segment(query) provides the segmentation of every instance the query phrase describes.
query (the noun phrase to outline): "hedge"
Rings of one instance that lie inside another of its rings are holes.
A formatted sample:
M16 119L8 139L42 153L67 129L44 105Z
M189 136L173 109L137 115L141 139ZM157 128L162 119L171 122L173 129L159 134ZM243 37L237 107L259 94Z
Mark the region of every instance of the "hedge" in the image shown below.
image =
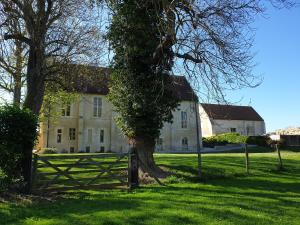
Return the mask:
M0 107L0 168L0 172L2 179L1 183L9 185L12 181L22 181L22 168L21 164L25 151L33 148L37 135L37 131L38 119L33 113L28 110L23 110L16 106L9 105L5 105Z
M270 145L270 138L267 136L247 136L241 135L237 133L223 133L225 134L221 134L210 137L203 138L203 146L206 147L211 147L220 146L228 144L237 144L244 143L256 145L265 147Z

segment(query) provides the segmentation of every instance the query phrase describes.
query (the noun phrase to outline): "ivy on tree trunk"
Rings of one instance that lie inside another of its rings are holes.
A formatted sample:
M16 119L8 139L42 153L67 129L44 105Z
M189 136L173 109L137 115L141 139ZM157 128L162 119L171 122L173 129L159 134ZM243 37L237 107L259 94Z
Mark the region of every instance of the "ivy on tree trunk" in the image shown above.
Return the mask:
M137 149L139 159L140 171L147 173L151 176L162 177L164 174L162 170L156 166L153 155L155 144L155 139L159 137L163 122L172 122L172 111L178 106L178 101L173 94L171 86L172 81L170 73L173 63L173 54L166 48L158 61L153 56L160 42L161 33L163 29L160 29L162 25L157 14L159 12L156 5L150 1L134 0L128 0L121 3L111 3L115 13L107 36L115 53L112 70L109 99L112 103L118 115L116 119L117 124L124 134L128 137L130 141Z

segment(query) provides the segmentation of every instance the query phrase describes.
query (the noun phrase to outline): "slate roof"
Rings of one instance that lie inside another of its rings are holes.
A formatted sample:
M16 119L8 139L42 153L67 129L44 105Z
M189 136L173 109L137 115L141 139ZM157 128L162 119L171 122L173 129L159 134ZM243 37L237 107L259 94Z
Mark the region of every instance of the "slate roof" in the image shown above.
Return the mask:
M94 94L107 95L109 92L109 69L107 68L91 66L80 65L76 65L72 64L72 71L67 72L67 69L65 72L73 74L71 80L69 82L72 87L73 91L89 94ZM172 81L171 87L174 92L175 97L176 97L181 101L199 101L195 93L187 80L184 76L178 76L172 75L173 83Z
M214 119L225 120L236 120L257 121L264 121L263 119L252 107L248 106L241 106L227 105L211 104L207 104L201 103L201 105L210 118Z

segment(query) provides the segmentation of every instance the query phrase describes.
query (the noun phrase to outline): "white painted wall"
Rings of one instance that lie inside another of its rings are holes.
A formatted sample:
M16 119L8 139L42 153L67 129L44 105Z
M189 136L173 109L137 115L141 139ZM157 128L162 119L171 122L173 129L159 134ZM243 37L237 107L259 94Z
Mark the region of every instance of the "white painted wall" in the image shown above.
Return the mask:
M71 147L74 147L75 152L86 151L86 147L90 147L90 152L98 152L103 146L105 152L109 151L120 152L127 152L129 149L127 138L123 135L116 125L113 118L117 115L112 110L111 104L107 101L106 96L86 94L81 96L79 101L72 104L71 107L71 112L69 117L61 117L56 121L50 122L48 147L56 148L60 152L65 151L69 152ZM173 123L166 123L161 131L161 137L163 141L162 150L182 150L182 138L188 138L188 150L196 150L197 143L196 132L196 120L194 106L194 102L184 101L180 103L179 108L173 112ZM93 97L102 97L102 114L100 118L93 116ZM40 143L39 147L44 148L46 147L47 139L47 128L46 124L42 124L41 129ZM181 111L187 112L187 128L181 128ZM76 128L76 140L69 140L69 128ZM57 143L57 129L62 129L62 143ZM104 129L104 142L100 144L100 130ZM89 143L88 132L90 128L92 131L92 141ZM199 121L200 137L200 143L202 146L201 137L201 125Z
M265 129L265 125L264 121L257 121L235 120L215 120L210 118L201 105L200 104L199 108L202 132L202 136L204 137L208 137L219 134L231 132L231 128L235 128L237 133L241 134L242 135L257 136L265 134L266 130Z

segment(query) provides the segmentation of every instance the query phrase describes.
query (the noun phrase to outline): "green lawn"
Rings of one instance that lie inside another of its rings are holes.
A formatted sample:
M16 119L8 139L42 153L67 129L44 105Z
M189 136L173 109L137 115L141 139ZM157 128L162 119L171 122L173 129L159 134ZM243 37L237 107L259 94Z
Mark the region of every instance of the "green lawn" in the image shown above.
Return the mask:
M143 186L130 193L123 190L102 191L86 191L70 192L61 196L55 201L42 200L38 201L8 202L0 203L0 224L53 224L57 225L94 224L168 224L172 225L179 224L234 224L241 225L272 224L285 225L300 224L300 153L296 151L283 151L282 156L284 160L285 170L280 172L276 170L277 161L276 153L256 153L250 154L250 175L246 176L244 168L244 157L242 153L212 154L203 155L204 178L201 182L195 177L197 173L197 155L181 155L162 154L156 155L157 162L171 170L176 174L164 181L168 186L151 185Z

